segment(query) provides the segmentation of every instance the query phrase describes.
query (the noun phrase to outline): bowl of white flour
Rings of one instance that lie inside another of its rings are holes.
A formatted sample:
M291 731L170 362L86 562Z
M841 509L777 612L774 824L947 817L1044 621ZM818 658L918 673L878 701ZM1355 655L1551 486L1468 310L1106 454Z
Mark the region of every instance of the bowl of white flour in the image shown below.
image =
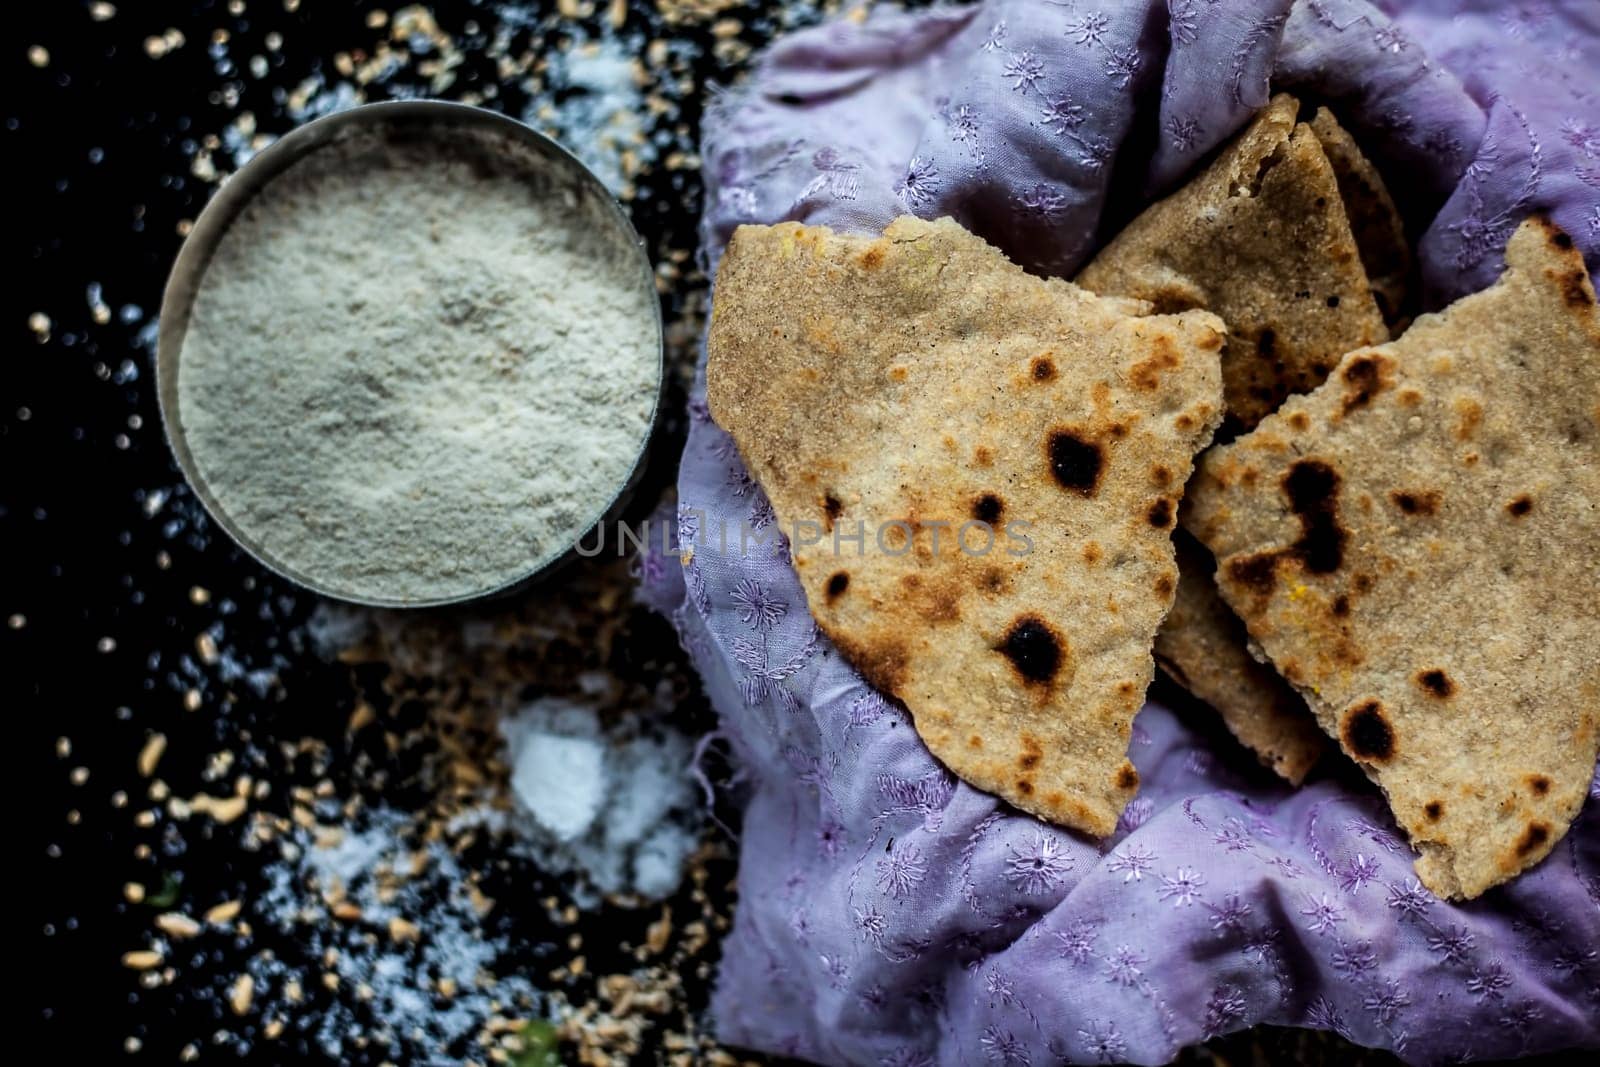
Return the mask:
M580 537L617 512L642 467L662 381L662 325L651 265L629 221L598 180L560 146L515 120L464 105L410 101L370 105L317 120L276 142L230 180L201 214L173 269L159 321L158 389L169 441L186 476L214 520L263 564L319 593L372 606L430 606L458 603L515 589L568 556Z

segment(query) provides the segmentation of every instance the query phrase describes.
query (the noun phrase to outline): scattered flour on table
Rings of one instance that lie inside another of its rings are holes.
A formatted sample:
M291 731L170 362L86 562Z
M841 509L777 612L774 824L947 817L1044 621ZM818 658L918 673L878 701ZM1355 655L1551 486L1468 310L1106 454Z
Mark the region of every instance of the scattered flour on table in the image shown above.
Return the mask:
M522 117L528 124L548 130L579 157L613 193L622 194L630 179L623 161L633 167L656 160L660 147L645 133L649 116L640 82L640 52L645 42L612 38L576 44L568 50L550 53L545 88L531 100ZM661 136L670 143L670 132Z
M695 739L681 729L673 686L662 678L649 693L627 688L605 670L589 669L559 683L559 690L528 699L523 681L488 688L473 698L487 711L501 743L497 761L506 770L451 814L447 827L452 836L480 828L504 843L504 849L563 879L567 893L586 908L615 893L659 900L678 888L688 859L698 849L704 824L702 801L693 771ZM404 630L409 614L323 602L307 620L307 633L318 652L331 659L387 633L390 665L398 672L430 680L431 692L454 692L464 684L460 673L488 648L508 638L505 629L467 611L456 618L458 637L428 640ZM575 641L583 627L552 603L537 615L541 642ZM497 676L489 669L478 673L478 681Z
M649 732L632 715L604 725L595 708L563 698L549 697L538 700L501 722L516 809L507 822L519 839L512 849L533 857L546 871L582 873L585 882L576 893L635 893L648 898L664 897L677 888L685 863L698 844L696 798L689 770L693 756L690 739L674 730Z
M402 602L453 598L508 582L560 553L599 517L629 472L648 432L660 374L653 287L631 243L605 226L609 206L518 160L504 142L442 129L421 140L377 134L348 138L312 153L270 182L230 227L205 272L186 334L178 375L179 417L200 475L225 512L282 568L347 596Z
M319 957L341 985L363 991L360 1013L339 1000L317 1011L307 1010L304 992L326 978L267 953L256 954L248 967L260 1012L282 1018L332 1060L344 1060L376 1045L397 1059L409 1049L421 1064L461 1063L453 1050L474 1038L488 1018L500 1012L538 1017L544 1000L526 976L512 972L496 974L513 947L504 935L486 935L466 870L446 842L420 840L413 818L407 813L381 806L368 811L359 827L325 828L314 834L300 827L278 843L280 858L267 867L267 884L257 905L271 924L304 942L307 956ZM355 906L360 920L336 919L331 899ZM339 807L329 801L325 815L337 817Z

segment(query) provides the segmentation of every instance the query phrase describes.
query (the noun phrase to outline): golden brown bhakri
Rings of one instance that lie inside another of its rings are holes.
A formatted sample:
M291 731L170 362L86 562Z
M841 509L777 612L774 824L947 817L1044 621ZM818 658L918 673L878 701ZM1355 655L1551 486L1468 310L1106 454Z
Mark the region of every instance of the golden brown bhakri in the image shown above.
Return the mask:
M1538 217L1525 222L1509 240L1506 271L1494 286L1417 320L1396 342L1350 353L1323 387L1290 401L1249 435L1207 454L1190 490L1189 526L1216 554L1220 592L1246 622L1251 639L1307 698L1322 725L1383 789L1395 816L1420 854L1415 867L1423 883L1440 895L1470 899L1543 859L1560 840L1586 797L1600 743L1600 376L1600 317L1583 259L1568 236Z
M731 434L790 537L793 559L820 628L872 685L904 702L931 751L961 777L1045 819L1101 836L1110 834L1139 780L1125 754L1131 726L1153 672L1151 640L1176 591L1171 531L1192 460L1221 418L1220 320L1205 312L1152 316L1142 302L1097 297L1064 281L1031 276L954 222L901 217L879 237L848 236L792 224L738 229L721 263L709 339L708 397L715 420ZM998 530L991 551L980 554L980 522Z

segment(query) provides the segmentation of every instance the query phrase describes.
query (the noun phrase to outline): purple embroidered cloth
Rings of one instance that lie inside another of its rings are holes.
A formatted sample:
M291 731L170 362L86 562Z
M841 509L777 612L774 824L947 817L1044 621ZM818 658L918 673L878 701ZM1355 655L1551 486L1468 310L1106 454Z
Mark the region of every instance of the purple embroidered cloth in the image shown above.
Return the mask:
M783 547L739 551L738 525L769 529L773 510L705 409L701 381L681 470L677 537L692 559L644 558L643 596L672 617L702 674L748 780L736 922L727 942L713 1010L723 1041L827 1063L884 1065L1166 1061L1182 1046L1260 1022L1326 1028L1417 1062L1503 1057L1600 1043L1600 785L1570 833L1536 870L1466 906L1442 902L1422 887L1379 795L1356 775L1327 775L1293 791L1261 772L1246 753L1151 703L1136 719L1130 753L1144 783L1113 837L1100 843L1042 824L955 780L924 749L902 710L878 697L817 633ZM779 41L746 88L720 98L707 121L705 242L712 264L736 224L794 219L852 230L876 230L900 212L954 216L1032 268L1068 275L1144 202L1172 186L1267 100L1270 82L1334 106L1392 183L1418 239L1427 307L1488 284L1498 274L1505 237L1527 212L1547 210L1600 265L1600 4L1422 2L1378 8L1359 0L1130 0L1006 3L835 22Z

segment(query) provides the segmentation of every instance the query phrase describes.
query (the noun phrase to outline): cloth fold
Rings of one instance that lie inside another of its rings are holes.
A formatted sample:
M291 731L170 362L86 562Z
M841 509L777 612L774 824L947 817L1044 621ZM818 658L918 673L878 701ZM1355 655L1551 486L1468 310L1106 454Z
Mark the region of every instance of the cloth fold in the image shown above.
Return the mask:
M1290 791L1228 742L1151 703L1137 717L1130 753L1144 783L1113 837L1099 843L1038 822L955 780L926 752L904 711L871 691L816 630L781 541L755 544L776 522L770 505L704 407L703 362L680 474L676 542L686 559L645 558L641 594L675 621L748 778L735 926L726 940L713 1011L723 1041L831 1064L1036 1064L1169 1060L1181 1046L1259 1023L1321 1027L1419 1063L1600 1046L1600 784L1567 837L1534 871L1468 905L1447 904L1422 888L1380 796L1357 775L1332 775ZM1426 308L1487 285L1499 272L1505 238L1526 213L1548 211L1600 265L1600 15L1592 4L1423 2L1376 7L1361 0L995 2L835 21L777 42L744 88L721 95L706 118L704 243L709 270L737 224L789 220L871 232L901 213L952 215L1034 271L1069 275L1149 197L1169 191L1280 87L1334 108L1390 182L1417 238Z

